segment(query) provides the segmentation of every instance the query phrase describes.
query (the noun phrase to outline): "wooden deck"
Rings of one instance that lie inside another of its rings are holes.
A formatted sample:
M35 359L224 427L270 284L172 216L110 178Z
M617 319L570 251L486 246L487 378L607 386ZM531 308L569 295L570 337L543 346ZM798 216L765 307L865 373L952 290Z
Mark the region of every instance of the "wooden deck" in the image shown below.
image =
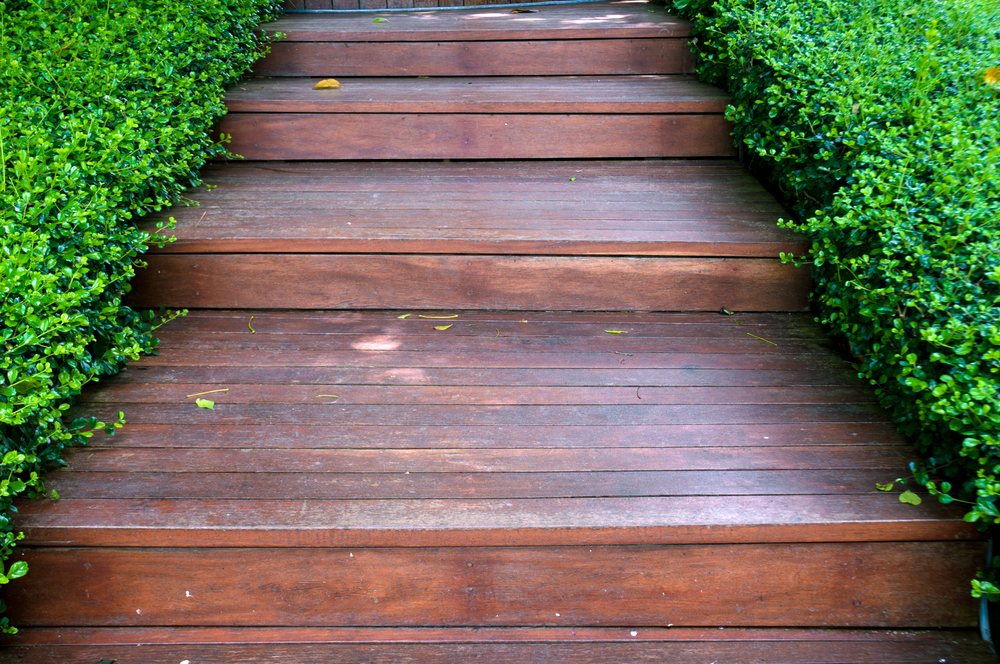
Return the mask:
M24 630L0 652L0 662L92 664L96 662L438 662L923 663L996 661L976 632L978 609L967 585L987 554L984 535L961 519L963 509L926 499L916 507L875 486L908 475L914 452L808 313L809 272L781 263L780 252L803 253L808 243L775 225L786 213L735 160L721 92L691 79L686 25L645 2L613 2L541 8L531 15L493 9L390 14L386 24L365 15L289 16L265 28L289 34L248 80L232 89L222 127L251 161L211 165L193 201L141 222L177 218L177 241L152 254L131 295L134 306L191 308L192 313L161 328L159 351L83 392L70 414L129 420L117 437L98 436L47 481L62 499L21 501L18 524L28 537L15 553L32 571L4 589L10 620ZM313 92L316 78L331 76L345 87Z

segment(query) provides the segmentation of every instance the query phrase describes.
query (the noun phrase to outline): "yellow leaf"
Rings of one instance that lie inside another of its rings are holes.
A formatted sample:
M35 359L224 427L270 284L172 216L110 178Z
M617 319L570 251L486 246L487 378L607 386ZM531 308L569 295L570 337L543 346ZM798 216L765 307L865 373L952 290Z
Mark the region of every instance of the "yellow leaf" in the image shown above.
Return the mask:
M327 89L338 88L342 87L340 83L335 79L331 78L329 79L325 79L317 83L312 89Z
M1000 87L1000 67L990 67L985 70L984 75L984 81L989 85L993 87Z
M333 398L338 399L339 397L340 396L336 395L318 394L320 395L317 395L317 398Z
M397 319L403 319L407 318L412 314L405 314L397 317Z
M418 315L418 318L429 319L453 319L458 317L457 313L456 315L440 316L434 316Z
M627 333L628 332L617 330L605 330L605 333L618 335Z
M255 330L252 326L252 321L254 318L254 316L251 316L249 321L248 322L248 327L253 335L254 333L255 335Z
M207 394L223 392L223 393L227 393L229 390L229 388L225 388L223 389L218 389L186 395L187 399L188 398L199 396Z
M202 399L198 398L200 399L196 399L196 405L201 408L209 409L214 410L215 401L210 400L206 399Z
M434 329L439 330L446 330L453 326L453 324L448 324L450 325L440 326L435 326Z

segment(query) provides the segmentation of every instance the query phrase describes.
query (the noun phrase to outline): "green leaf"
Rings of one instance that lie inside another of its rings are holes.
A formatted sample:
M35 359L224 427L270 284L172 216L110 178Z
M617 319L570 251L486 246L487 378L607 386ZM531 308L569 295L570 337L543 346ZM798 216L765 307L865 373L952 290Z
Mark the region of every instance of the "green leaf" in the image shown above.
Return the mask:
M198 398L195 402L198 407L207 409L214 410L215 401L210 400L206 399Z
M377 23L388 22L388 19L380 17L379 17L372 20L373 23Z
M907 490L900 494L899 498L900 502L916 506L922 504L922 499L918 495L911 491Z
M628 333L627 332L618 330L605 330L605 333L617 335L624 334Z
M6 575L11 579L21 578L28 573L28 564L24 561L15 561L10 567Z
M875 485L878 491L891 491L895 483L890 482L884 485L877 483Z

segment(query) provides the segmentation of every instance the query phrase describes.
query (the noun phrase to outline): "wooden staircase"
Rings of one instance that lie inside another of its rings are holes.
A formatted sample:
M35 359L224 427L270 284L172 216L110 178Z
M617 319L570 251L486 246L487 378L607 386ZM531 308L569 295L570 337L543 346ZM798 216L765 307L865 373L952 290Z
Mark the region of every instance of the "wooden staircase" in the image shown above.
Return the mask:
M686 24L645 2L602 2L513 13L504 8L384 14L289 16L268 27L288 35L227 98L231 112L220 125L244 161L209 166L195 207L178 207L144 224L175 216L177 241L152 254L132 293L135 306L193 309L162 329L160 351L81 395L76 410L103 418L124 410L130 424L117 436L96 438L48 482L63 498L22 502L18 526L29 536L16 552L32 572L6 589L10 620L24 629L0 653L2 662L455 662L986 662L995 659L980 639L968 582L985 558L985 541L954 506L903 504L874 485L906 474L912 451L808 315L809 272L780 263L779 252L803 253L807 243L775 225L783 210L734 159L723 93L692 78ZM313 91L316 80L333 75L344 87ZM197 393L215 402L213 411L194 405Z

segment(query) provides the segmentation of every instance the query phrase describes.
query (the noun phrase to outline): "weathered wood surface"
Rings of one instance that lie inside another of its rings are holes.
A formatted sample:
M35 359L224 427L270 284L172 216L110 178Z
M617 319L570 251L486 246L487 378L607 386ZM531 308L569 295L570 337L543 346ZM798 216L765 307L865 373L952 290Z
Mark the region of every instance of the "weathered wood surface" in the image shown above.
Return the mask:
M278 42L272 45L270 54L253 65L253 74L261 76L302 77L428 76L548 76L688 74L694 71L690 46L686 39L624 39L536 40L530 41L448 41L356 42L340 41L300 42ZM443 39L456 38L450 34Z
M723 307L744 311L799 311L807 309L811 283L807 269L767 259L630 258L537 256L483 256L288 254L245 255L237 254L164 254L147 256L148 267L138 272L128 301L136 307L322 309L446 308L536 310L561 309L594 310L716 311Z
M325 15L288 15L260 27L268 33L283 32L287 42L332 41L373 42L462 40L473 41L552 39L577 40L687 37L692 24L667 13L661 4L641 1L614 1L576 5L533 7L536 11L530 14L516 14L507 9L494 8L478 10ZM385 23L373 23L372 18L379 16L391 19Z
M11 641L17 645L0 654L0 661L25 664L91 664L102 659L174 664L185 659L193 663L275 661L308 664L349 663L413 663L475 661L503 664L514 662L605 664L612 661L697 663L716 662L755 664L901 664L938 664L942 658L951 663L982 664L996 660L974 630L919 632L900 630L759 629L635 628L559 627L555 628L388 628L150 628L24 629Z
M372 160L395 159L516 159L674 157L736 157L737 151L730 136L732 125L722 114L692 115L677 114L661 115L594 115L460 114L412 114L400 113L368 114L241 113L226 115L213 131L233 136L227 149L250 160Z
M564 545L576 543L633 544L954 539L980 538L976 530L958 518L961 510L927 501L919 507L901 504L896 495L876 491L874 485L904 474L912 453L873 404L871 393L830 349L806 314L648 314L441 312L399 318L400 312L265 312L203 311L165 326L160 354L135 361L128 370L81 395L72 414L113 418L124 409L130 424L116 437L97 436L90 448L71 452L69 468L51 477L61 501L28 501L19 513L33 543L141 546L320 546ZM189 394L213 391L214 410L197 408Z
M777 227L777 220L787 214L738 163L713 160L709 161L489 162L476 164L419 162L237 164L207 168L204 179L213 190L195 189L186 195L201 205L179 206L142 221L152 233L156 223L174 217L178 224L171 234L178 238L157 253L235 252L256 253L387 253L664 256L777 257L780 252L805 253L809 244L799 235Z
M660 626L667 620L675 625L778 626L807 622L812 626L901 627L927 625L975 627L978 603L968 597L968 578L976 571L984 546L977 542L854 543L573 547L306 549L24 548L14 555L34 570L14 590L10 619L22 625L160 626L173 625L320 626L325 625L394 626L613 625ZM913 584L913 578L934 578L935 584Z
M340 78L341 88L314 90L318 78L260 78L243 81L226 93L226 104L230 113L409 113L614 114L724 113L730 97L719 88L700 82L694 76L559 76L525 77L498 76L481 78Z

